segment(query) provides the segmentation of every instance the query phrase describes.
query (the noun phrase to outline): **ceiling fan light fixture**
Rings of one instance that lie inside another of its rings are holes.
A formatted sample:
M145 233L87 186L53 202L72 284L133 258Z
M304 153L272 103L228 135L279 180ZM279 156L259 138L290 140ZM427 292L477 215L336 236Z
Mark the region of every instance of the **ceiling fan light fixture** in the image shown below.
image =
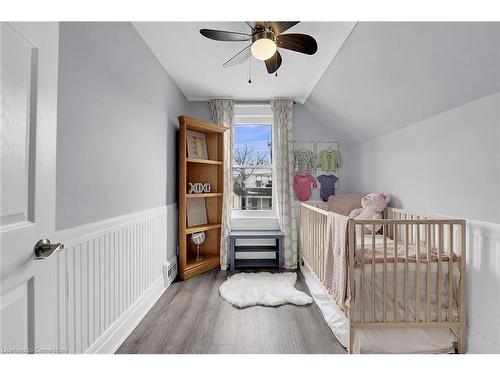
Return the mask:
M260 60L266 60L272 57L275 53L277 49L276 43L270 39L260 39L256 41L251 45L251 52L254 57Z
M262 32L255 33L252 37L252 44L250 49L253 56L260 60L266 60L272 57L275 53L277 49L277 46L274 39L274 34L270 31L260 31Z

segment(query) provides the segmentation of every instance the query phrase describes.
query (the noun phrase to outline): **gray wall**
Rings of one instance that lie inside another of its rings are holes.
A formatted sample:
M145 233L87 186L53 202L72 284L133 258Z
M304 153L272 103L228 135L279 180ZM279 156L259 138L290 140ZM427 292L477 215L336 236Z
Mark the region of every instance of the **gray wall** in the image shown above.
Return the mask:
M209 103L206 101L197 101L195 102L189 102L188 111L188 115L195 118L207 121L211 121L211 116L210 112Z
M317 117L305 106L299 103L295 103L294 106L293 116L294 132L293 136L295 141L306 142L313 142L338 141L339 139L333 130L323 125Z
M305 104L322 122L335 130L340 140L354 146L379 136L413 124L469 102L500 91L500 22L359 22L315 87Z
M420 122L377 138L352 148L348 151L346 168L350 170L349 190L366 192L371 191L388 191L392 197L392 205L425 212L462 217L468 219L496 223L500 223L500 92L452 109Z
M60 23L58 110L56 225L58 230L134 212L175 202L177 184L175 176L177 116L185 112L187 107L186 99L130 23Z

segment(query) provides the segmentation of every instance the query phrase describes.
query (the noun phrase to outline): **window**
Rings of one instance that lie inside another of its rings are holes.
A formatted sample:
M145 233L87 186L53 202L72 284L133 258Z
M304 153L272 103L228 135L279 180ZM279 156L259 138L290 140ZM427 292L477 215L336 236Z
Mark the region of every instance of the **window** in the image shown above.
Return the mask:
M233 137L233 209L244 211L273 211L273 199L272 178L273 174L272 159L272 126L269 106L255 106L236 107Z

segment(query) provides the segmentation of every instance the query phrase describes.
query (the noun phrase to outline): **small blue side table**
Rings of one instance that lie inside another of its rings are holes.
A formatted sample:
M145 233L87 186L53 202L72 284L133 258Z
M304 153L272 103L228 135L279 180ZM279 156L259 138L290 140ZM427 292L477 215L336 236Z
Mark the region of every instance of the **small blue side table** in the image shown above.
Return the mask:
M237 231L230 231L229 235L230 253L230 270L233 271L237 268L277 268L281 271L283 264L283 240L284 236L282 232L278 230L272 230L268 231L262 230L239 230ZM236 254L243 252L274 252L276 256L272 259L236 259ZM275 244L270 246L254 245L236 246L236 239L275 239Z

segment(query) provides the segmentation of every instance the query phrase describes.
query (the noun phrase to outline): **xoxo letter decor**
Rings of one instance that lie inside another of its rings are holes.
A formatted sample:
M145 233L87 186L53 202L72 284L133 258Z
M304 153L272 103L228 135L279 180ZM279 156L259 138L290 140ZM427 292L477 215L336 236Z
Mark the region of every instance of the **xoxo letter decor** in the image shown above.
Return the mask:
M189 183L189 189L188 193L190 194L195 193L199 194L202 193L210 193L211 191L211 185L208 183L203 183L197 182L195 183Z

